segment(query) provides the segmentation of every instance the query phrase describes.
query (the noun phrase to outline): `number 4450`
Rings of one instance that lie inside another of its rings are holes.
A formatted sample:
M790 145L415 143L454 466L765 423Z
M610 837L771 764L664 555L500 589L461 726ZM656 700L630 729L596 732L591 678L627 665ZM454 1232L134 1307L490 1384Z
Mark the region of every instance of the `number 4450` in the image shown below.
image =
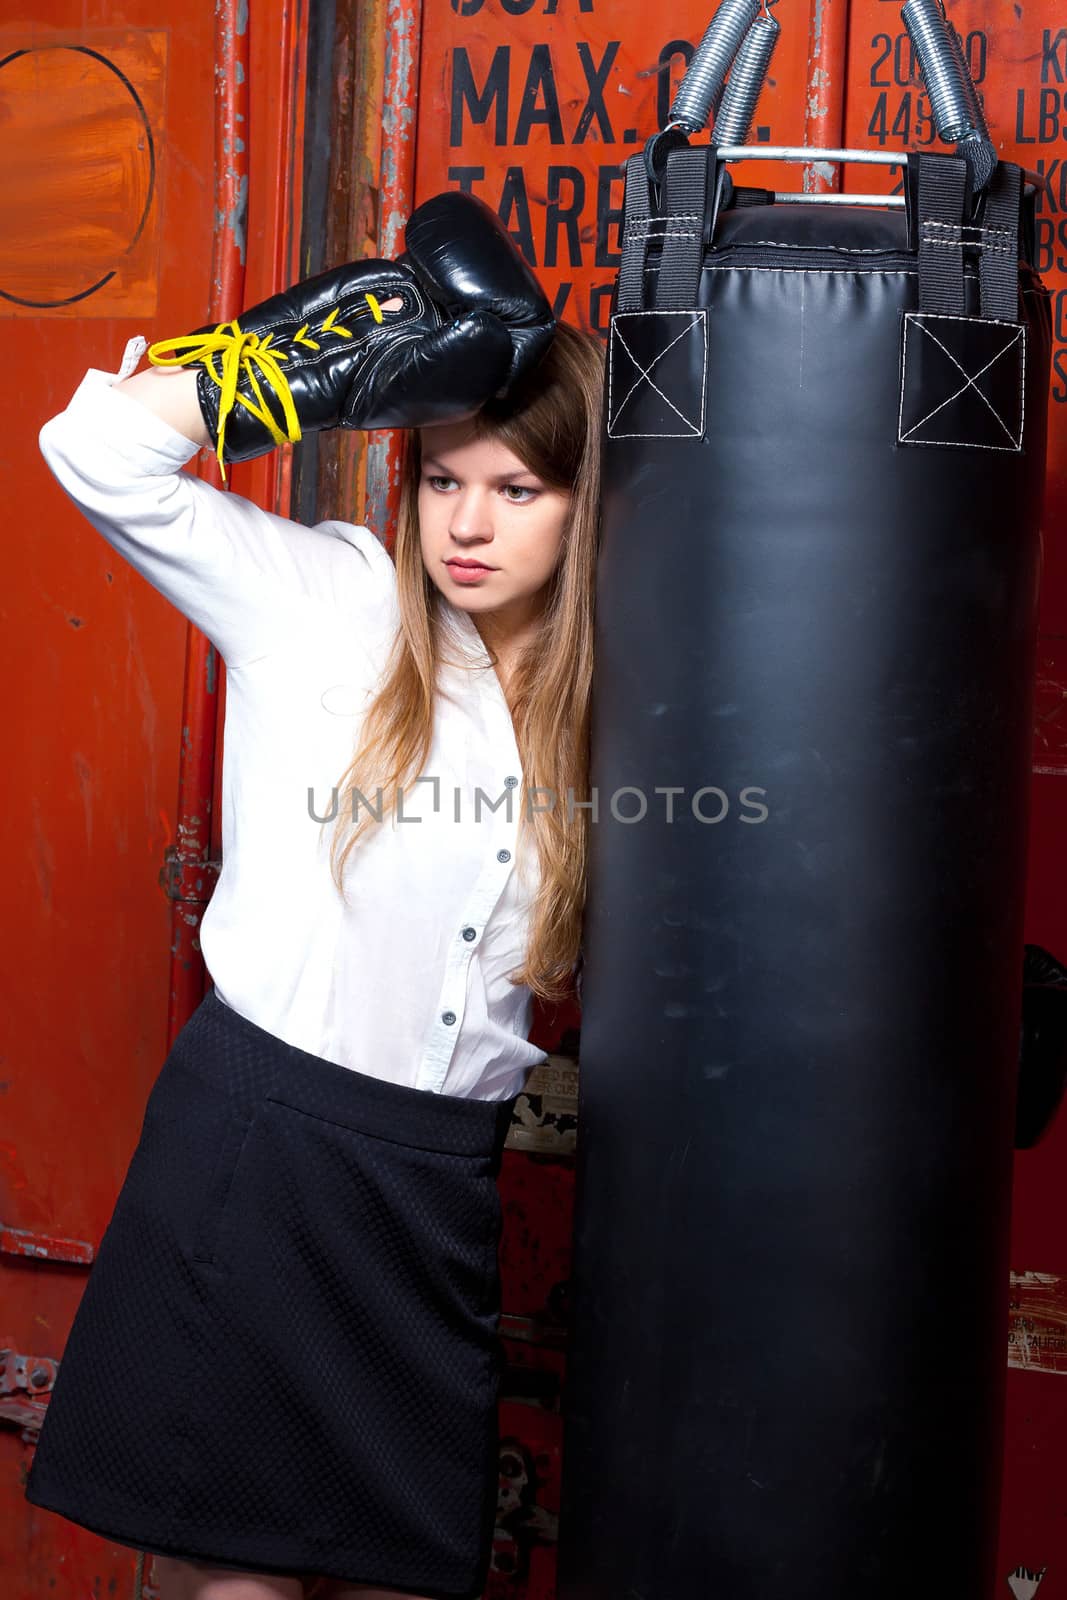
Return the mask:
M867 131L882 146L891 139L904 146L931 144L936 136L936 129L925 93L908 90L902 93L890 122L891 111L888 92L884 91L877 96Z

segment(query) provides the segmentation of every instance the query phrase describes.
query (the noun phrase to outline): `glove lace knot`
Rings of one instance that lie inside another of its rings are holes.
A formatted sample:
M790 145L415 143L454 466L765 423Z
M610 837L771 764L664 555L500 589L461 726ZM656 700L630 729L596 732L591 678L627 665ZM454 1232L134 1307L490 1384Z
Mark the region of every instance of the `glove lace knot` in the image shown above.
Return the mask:
M200 362L220 390L216 453L223 481L226 477L224 455L226 423L236 403L242 406L266 428L275 445L297 442L303 435L290 386L280 364L290 357L273 345L274 331L263 337L242 329L236 319L218 325L213 331L165 339L152 344L146 353L151 364L161 367L184 367ZM333 308L322 323L320 338L328 332L349 340L353 333L336 322L338 307ZM284 432L265 400L259 379L266 380L281 406L284 423ZM291 340L317 352L322 346L309 336L306 321ZM384 321L380 305L373 293L363 295L376 324ZM243 376L253 398L239 391L238 383Z

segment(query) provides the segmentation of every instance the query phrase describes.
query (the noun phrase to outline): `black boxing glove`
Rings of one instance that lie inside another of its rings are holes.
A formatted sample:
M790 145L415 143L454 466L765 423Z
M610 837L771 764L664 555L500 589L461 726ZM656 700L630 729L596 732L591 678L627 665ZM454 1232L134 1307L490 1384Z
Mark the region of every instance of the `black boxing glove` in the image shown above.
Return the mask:
M246 311L235 321L152 344L147 357L157 367L198 365L197 396L206 427L216 439L219 466L259 456L285 440L296 442L304 432L340 426L356 428L417 427L471 416L546 347L555 326L543 292L490 209L470 195L443 196L463 203L449 214L466 221L447 258L424 269L419 258L397 263L375 260L355 262L308 279ZM426 291L431 282L448 295L448 305L441 304ZM464 304L463 279L467 278L478 304ZM493 270L491 283L479 262L483 254ZM530 341L536 331L543 342L539 348Z
M445 191L415 209L405 229L406 252L399 260L413 269L429 296L453 316L476 310L490 313L506 325L511 339L512 357L502 395L535 368L553 340L555 324L551 306L540 284L495 212L481 199L459 191Z

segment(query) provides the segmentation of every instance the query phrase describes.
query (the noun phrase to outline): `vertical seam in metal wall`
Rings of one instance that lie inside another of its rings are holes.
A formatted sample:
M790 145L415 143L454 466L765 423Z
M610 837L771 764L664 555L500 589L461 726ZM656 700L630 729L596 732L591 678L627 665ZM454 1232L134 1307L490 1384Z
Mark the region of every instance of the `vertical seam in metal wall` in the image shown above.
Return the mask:
M826 148L843 146L845 127L850 0L811 0L805 103L805 145ZM818 162L804 165L802 188L807 194L834 191L843 188L843 172L840 165L833 167L830 177L820 171Z
M333 61L337 15L336 0L311 0L308 9L307 67L304 158L299 243L299 277L304 278L325 269L330 165ZM305 434L293 465L289 516L310 525L318 521L318 433Z
M212 643L190 623L187 635L176 825L171 880L171 950L167 1032L167 1049L204 993L204 967L197 936L212 884L209 868L221 663ZM249 168L249 0L217 0L215 13L214 180L215 222L212 251L210 321L215 324L234 318L240 312L245 286ZM215 459L202 454L197 461L197 475L220 486Z
M400 250L405 225L414 204L416 167L417 111L423 18L423 0L388 0L383 96L381 171L381 206L379 216L379 254L391 260ZM377 434L368 442L366 491L367 521L382 540L391 545L399 494L399 434Z
M282 188L273 226L275 267L272 290L287 288L299 274L298 262L299 236L294 233L296 205L293 194L298 194L301 207L304 199L303 171L306 145L306 121L307 29L305 0L287 0L286 10L288 21L281 79L284 107L278 121L278 136L275 147L276 176ZM293 446L286 446L274 452L270 504L276 515L289 516L292 502Z

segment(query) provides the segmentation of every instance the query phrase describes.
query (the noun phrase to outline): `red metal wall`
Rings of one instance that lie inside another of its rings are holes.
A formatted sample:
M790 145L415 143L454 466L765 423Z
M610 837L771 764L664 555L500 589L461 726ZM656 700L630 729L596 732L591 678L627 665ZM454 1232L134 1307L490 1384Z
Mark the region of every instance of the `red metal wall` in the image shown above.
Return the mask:
M205 735L195 828L206 855L211 833L211 745L222 686L215 654L198 635L187 655L187 623L74 512L46 470L35 445L38 427L63 405L89 365L116 371L127 337L182 332L205 322L222 278L232 291L247 266L246 294L259 299L288 279L297 191L292 155L300 149L302 0L262 7L249 34L246 6L190 0L169 9L140 0L49 0L32 8L7 7L0 29L0 318L4 352L2 475L5 537L3 666L8 804L0 842L7 914L0 977L4 1037L0 1050L0 1473L0 1592L14 1600L131 1593L134 1555L27 1504L21 1492L40 1409L136 1137L147 1093L165 1054L173 988L186 1005L202 986L195 899L179 904L166 889L166 858L179 842L178 774L194 708ZM215 59L225 59L235 94L216 160ZM276 465L234 475L236 487L274 504L279 492ZM184 704L187 665L196 694ZM213 251L219 210L223 248Z

